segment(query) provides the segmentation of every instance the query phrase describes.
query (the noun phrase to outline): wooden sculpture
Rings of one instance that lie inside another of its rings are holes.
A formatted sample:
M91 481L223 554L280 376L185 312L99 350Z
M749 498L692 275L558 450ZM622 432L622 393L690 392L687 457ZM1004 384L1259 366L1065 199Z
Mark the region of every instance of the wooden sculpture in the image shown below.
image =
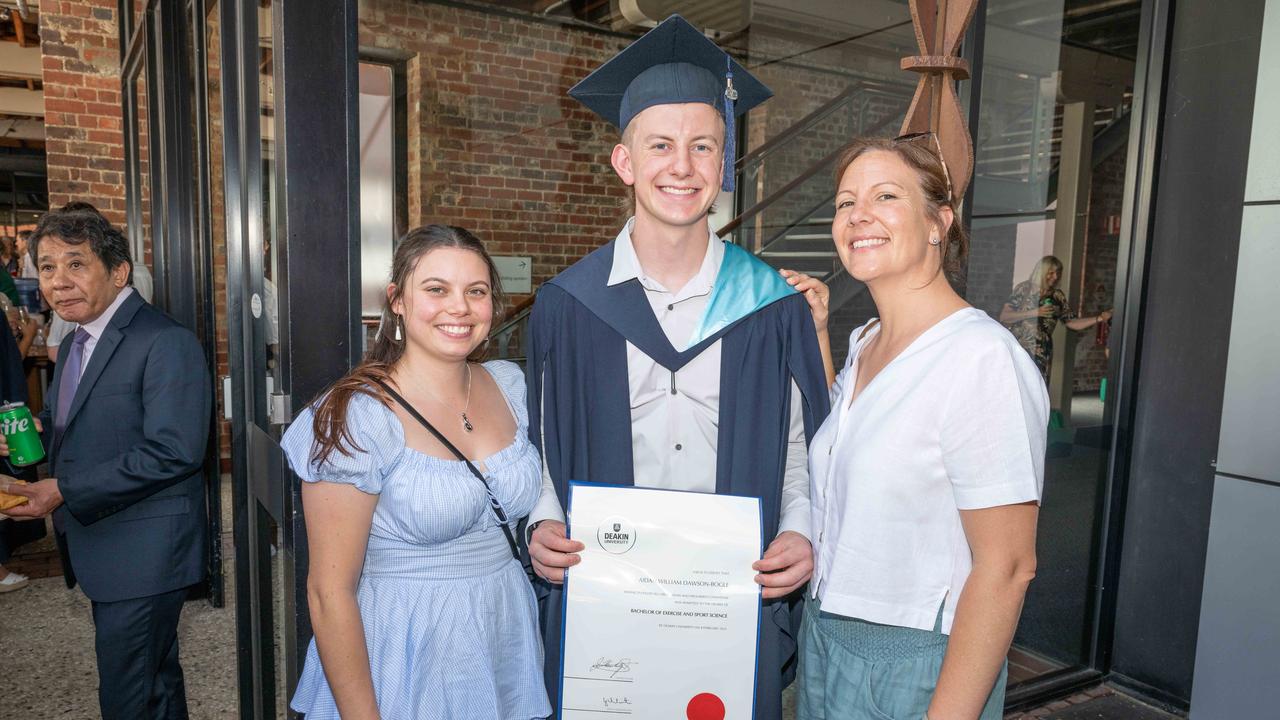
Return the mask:
M903 58L900 68L921 74L915 93L901 129L901 135L931 131L935 132L949 172L955 198L962 198L971 178L974 162L973 143L955 91L955 81L970 78L968 63L956 54L979 0L909 0L916 38L921 54Z

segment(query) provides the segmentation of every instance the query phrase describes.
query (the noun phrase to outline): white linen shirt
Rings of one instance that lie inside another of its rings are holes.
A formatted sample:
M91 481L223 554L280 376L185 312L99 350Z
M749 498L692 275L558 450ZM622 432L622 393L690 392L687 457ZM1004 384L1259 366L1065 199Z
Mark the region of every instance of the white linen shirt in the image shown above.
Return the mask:
M675 373L670 371L627 341L626 346L631 419L634 484L641 487L714 493L716 488L716 457L718 441L721 343L718 339ZM707 305L724 256L723 242L709 232L707 250L698 272L680 290L672 292L644 273L630 239L634 219L628 221L615 240L613 262L607 284L611 286L637 278L666 337L678 351L687 348ZM791 392L791 416L778 532L795 531L810 539L809 476L800 391L793 381ZM559 499L544 462L542 495L529 518L529 525L547 519L565 521Z
M1049 404L1046 388L1033 362L1009 332L979 309L960 309L924 332L887 366L849 403L857 380L857 356L879 329L878 323L860 338L861 327L851 335L849 359L832 388L832 412L814 437L810 452L815 565L809 591L820 600L824 611L877 623L931 631L942 606L942 633L950 634L957 601L973 565L959 511L1041 500Z

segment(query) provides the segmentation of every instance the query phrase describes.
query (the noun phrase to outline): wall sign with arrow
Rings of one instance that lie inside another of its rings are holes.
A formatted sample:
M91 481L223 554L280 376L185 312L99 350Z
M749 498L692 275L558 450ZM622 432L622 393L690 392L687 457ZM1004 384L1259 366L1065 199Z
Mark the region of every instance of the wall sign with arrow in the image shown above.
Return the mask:
M503 289L508 295L517 294L528 294L532 292L532 258L527 256L492 256L499 273Z

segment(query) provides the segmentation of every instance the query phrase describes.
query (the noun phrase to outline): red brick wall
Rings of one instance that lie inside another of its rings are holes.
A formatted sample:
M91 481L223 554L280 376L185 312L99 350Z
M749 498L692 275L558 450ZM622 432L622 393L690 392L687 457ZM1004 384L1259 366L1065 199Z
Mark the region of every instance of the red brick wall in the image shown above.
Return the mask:
M123 226L125 218L124 163L120 90L121 86L115 0L46 0L40 3L40 21L48 180L51 206L58 207L73 199L93 202L113 223Z
M360 7L360 45L408 52L409 115L409 224L444 221L469 227L487 241L496 254L532 255L534 287L613 236L628 212L625 189L607 162L617 133L566 95L568 88L631 41L593 31L408 0L367 0ZM805 54L803 67L791 62L761 66L757 75L776 92L776 98L750 114L748 149L781 132L850 85L849 56L866 57L862 49L844 49ZM770 160L756 187L766 195L848 139L854 117L844 114L834 117ZM756 60L789 56L813 47L800 41L773 37L767 18L754 24L744 45ZM830 191L830 177L825 173L785 205L808 207ZM865 76L902 79L893 50L893 60L862 61L857 70ZM899 110L894 102L877 99L868 104L862 116L875 120ZM794 215L794 208L772 214ZM785 28L792 38L797 28Z
M581 29L410 0L366 0L360 7L360 45L406 52L408 89L409 223L445 222L462 225L480 234L496 254L532 255L534 287L612 237L628 213L626 190L607 164L617 133L566 95L568 89L630 40ZM79 196L101 205L118 224L124 221L123 159L115 0L46 3L46 94L69 103L51 108L50 182L56 204ZM870 60L862 48L849 48L807 54L804 68L781 62L760 68L759 76L777 92L777 98L751 114L749 148L780 132L848 85L848 67L868 76L897 77L895 49ZM213 29L209 51L210 158L219 376L228 372L225 312L225 243L220 156L219 54ZM848 138L847 116L818 128L792 151L774 157L761 186L767 192ZM812 45L772 36L768 19L756 23L744 44L755 57L781 57ZM884 115L890 109L882 103L869 106L870 116ZM813 186L829 192L830 179L824 175ZM138 89L138 102L145 108L146 88ZM810 205L809 195L797 194L796 203ZM140 148L141 171L146 172L145 146ZM150 205L145 196L141 200L145 219Z
M75 199L95 204L112 223L123 228L126 222L125 162L119 49L118 4L115 0L45 0L40 5L40 29L45 107L46 157L50 206L55 208ZM138 144L142 213L143 253L134 262L151 266L148 130L146 120L148 93L144 82L135 90L139 113ZM219 313L219 373L225 373L226 343L225 322ZM219 283L225 280L225 248L217 248L217 264L224 269ZM225 307L225 292L219 290L220 308ZM224 463L229 461L229 446L223 448ZM225 446L229 441L229 431L223 433Z
M207 17L206 79L207 83L209 164L210 168L208 209L211 233L216 345L215 378L230 375L227 315L226 271L227 261L223 165L222 159L223 133L221 95L222 81L221 77L220 16L216 10L210 12ZM219 420L219 453L221 472L231 473L231 426L227 420ZM224 407L222 382L215 382L214 390L218 408Z
M1093 173L1089 211L1089 229L1086 248L1084 289L1079 294L1081 315L1089 317L1115 306L1115 288L1119 243L1119 235L1108 232L1107 224L1108 218L1119 218L1122 214L1124 182L1127 161L1126 146L1121 146L1117 151L1100 163ZM1104 347L1096 345L1096 329L1091 329L1078 333L1075 361L1074 391L1097 391L1108 370L1108 359Z
M413 54L408 63L409 225L437 222L459 224L479 234L496 254L532 255L535 286L615 235L628 211L621 205L627 194L608 166L608 156L618 136L565 93L592 68L626 45L625 39L537 22L406 0L372 0L360 4L360 45L401 50Z

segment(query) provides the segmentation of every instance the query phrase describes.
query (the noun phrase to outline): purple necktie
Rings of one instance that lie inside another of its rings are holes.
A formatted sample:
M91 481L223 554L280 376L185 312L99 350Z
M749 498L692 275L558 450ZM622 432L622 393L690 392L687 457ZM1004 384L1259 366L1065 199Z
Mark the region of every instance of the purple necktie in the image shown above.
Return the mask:
M80 380L82 368L85 343L91 335L81 326L75 331L72 345L63 363L62 372L58 387L58 394L56 412L54 419L54 443L56 443L66 428L70 412Z

